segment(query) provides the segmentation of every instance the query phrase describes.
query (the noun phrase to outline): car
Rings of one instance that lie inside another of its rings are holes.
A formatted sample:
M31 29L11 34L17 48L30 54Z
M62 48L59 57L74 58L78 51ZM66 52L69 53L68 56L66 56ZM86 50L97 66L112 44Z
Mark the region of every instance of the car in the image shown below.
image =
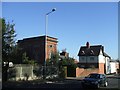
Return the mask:
M100 88L101 86L106 87L107 87L108 83L107 79L105 74L92 73L90 74L82 80L82 84L83 88L90 86L91 87Z

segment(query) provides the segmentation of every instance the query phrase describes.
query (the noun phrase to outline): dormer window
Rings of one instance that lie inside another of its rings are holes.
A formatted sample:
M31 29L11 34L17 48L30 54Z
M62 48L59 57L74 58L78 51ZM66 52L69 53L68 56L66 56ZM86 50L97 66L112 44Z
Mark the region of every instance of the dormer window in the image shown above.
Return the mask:
M94 53L92 49L90 52L90 54L92 54L93 56Z
M84 50L83 52L82 50L82 54L85 54Z

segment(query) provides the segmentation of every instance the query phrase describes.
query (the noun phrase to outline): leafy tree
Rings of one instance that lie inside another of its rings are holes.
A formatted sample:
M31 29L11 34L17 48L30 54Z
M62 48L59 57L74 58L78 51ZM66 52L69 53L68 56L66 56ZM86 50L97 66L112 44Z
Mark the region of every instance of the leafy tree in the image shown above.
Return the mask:
M12 60L9 60L15 64L21 64L22 62L22 57L23 53L22 49L17 46L19 45L15 45L12 49L13 49L13 53L12 51L11 56Z
M56 66L58 66L60 56L59 58L59 52L56 53L51 53L51 58L47 60L46 64L49 66L51 65Z
M27 58L27 55L25 51L22 56L22 61L23 59L22 63L25 64L33 64L31 65L35 64L35 61L34 60L30 60L28 56Z
M27 52L23 53L22 58L23 62L21 63L28 64L29 63L28 56L27 58L26 53Z
M77 66L74 62L74 59L69 57L61 59L60 63L59 67L60 65L59 70L60 70L59 77L61 78L65 78L65 77L67 73L66 74L66 69L69 68L73 69L74 70L75 70ZM67 68L65 68L66 66Z
M13 60L12 53L15 51L13 49L15 45L15 39L16 35L14 27L16 25L12 23L14 22L10 23L11 22L6 23L5 19L3 18L1 19L0 19L2 22L2 62L8 62L6 66L2 65L3 66L2 69L3 73L2 71L3 75L2 73L3 77L2 76L3 81L6 81L8 76L6 75L8 75L7 72L7 71L9 67L9 62Z
M13 51L13 49L15 45L15 39L16 35L15 30L14 28L15 24L14 25L12 21L12 25L9 21L7 24L4 18L2 20L2 59L5 63L6 62L12 61L13 57L12 59L11 55Z
M68 58L64 58L60 59L59 52L55 53L53 53L52 52L51 57L48 61L47 59L47 66L53 66L59 68L59 77L61 78L65 78L65 67L69 66L73 68L76 68L78 66L74 63L74 59L69 57ZM50 70L50 72L51 72L51 71Z
M69 57L67 58L62 59L62 65L65 66L70 66L74 68L78 67L77 66L74 62L74 59Z

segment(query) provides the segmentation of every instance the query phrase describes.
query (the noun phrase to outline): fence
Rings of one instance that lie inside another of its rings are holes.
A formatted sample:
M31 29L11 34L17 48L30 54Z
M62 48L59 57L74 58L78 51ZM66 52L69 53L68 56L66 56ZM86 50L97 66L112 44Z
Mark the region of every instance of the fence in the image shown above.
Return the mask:
M18 64L14 65L14 67L10 68L9 68L8 72L8 76L9 80L17 80L15 81L20 80L30 80L41 79L45 76L48 80L48 78L53 78L58 77L59 70L58 67L50 66L45 66L47 67L41 66L35 65L35 66L27 64Z

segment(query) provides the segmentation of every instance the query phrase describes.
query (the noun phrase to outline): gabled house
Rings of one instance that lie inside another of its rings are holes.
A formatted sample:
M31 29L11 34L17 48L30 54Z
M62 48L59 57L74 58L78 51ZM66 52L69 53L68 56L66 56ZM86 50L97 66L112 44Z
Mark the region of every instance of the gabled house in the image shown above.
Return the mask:
M86 46L81 46L78 54L79 58L79 63L78 64L79 68L84 68L85 69L92 68L90 69L95 68L99 69L98 70L98 74L99 73L107 74L110 73L110 61L111 57L104 52L104 46L100 45L96 45L90 46L89 41L88 43L87 41Z
M119 66L119 61L115 60L111 60L110 63L110 69L111 67L110 71L111 69L110 73L112 74L115 73L113 74L118 74L118 71L120 67Z

